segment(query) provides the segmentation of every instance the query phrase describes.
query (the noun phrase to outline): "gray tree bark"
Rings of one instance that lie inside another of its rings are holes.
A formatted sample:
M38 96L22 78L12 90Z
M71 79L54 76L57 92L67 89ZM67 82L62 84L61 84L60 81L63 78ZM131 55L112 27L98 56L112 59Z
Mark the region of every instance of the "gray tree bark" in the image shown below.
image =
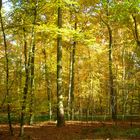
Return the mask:
M25 80L23 92L22 102L21 111L20 126L20 132L19 136L22 137L24 134L24 124L25 114L26 104L27 96L29 85L29 67L30 63L29 65L30 57L28 59L27 54L27 46L26 33L24 32L26 32L24 28L23 27L24 37L24 61L25 69L25 73L26 77L25 75Z
M76 41L73 41L73 43L71 47L70 54L70 61L69 76L69 87L68 102L68 119L72 120L74 117L74 76L75 70L74 72L75 66L75 53L76 45ZM77 23L75 23L75 31L77 27Z
M64 113L63 100L62 82L62 36L60 30L62 27L62 12L61 5L60 1L62 0L59 0L58 5L58 21L57 25L59 30L58 33L59 31L57 38L57 126L60 127L65 125Z
M112 54L113 43L112 30L110 26L110 25L109 21L106 21L101 17L102 22L105 24L108 30L109 43L108 48L108 53L109 69L109 85L110 101L111 112L112 120L114 120L115 121L117 117L117 108L116 99L117 101L116 97L117 98L115 90L114 81L113 82L114 78L113 73L113 67L112 69L113 65L113 61ZM109 0L107 0L106 3L105 8L106 6L106 16L109 17Z
M47 56L45 48L42 50L42 51L44 55L45 71L45 80L46 88L45 92L48 97L48 102L49 114L49 118L51 121L52 117L52 109L51 96L51 89L50 78L48 70L47 61Z
M37 10L38 0L35 1L35 6L33 10L34 14L33 24L32 26L32 30L31 45L31 51L30 56L31 54L30 58L31 56L30 69L31 69L30 74L30 103L29 110L30 108L29 113L30 113L29 120L29 124L32 124L33 123L34 113L33 115L34 109L34 89L35 87L34 83L35 85L34 81L34 77L35 61L35 54L36 40L35 35L36 37L35 31L35 27L37 15Z

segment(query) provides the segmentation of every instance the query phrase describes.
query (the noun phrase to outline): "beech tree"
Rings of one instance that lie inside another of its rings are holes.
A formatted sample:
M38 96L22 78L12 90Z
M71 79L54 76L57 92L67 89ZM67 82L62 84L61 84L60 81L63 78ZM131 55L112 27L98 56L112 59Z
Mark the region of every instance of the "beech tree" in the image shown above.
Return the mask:
M6 72L5 76L6 74L5 80L6 78L5 91L6 91L5 95L6 93L5 97L7 100L7 110L8 120L10 132L11 135L13 135L13 131L11 119L11 109L10 102L11 104L10 99L10 92L9 77L9 60L8 51L8 47L7 43L5 30L4 25L2 13L2 0L0 0L0 21L2 33L3 39L4 48L5 60L5 74Z
M110 24L110 20L109 18L110 14L109 11L110 7L110 3L108 0L104 3L103 4L103 5L105 9L107 20L106 22L101 16L101 19L106 26L108 30L108 36L109 40L108 51L109 71L109 84L110 100L111 109L112 119L115 120L116 118L117 109L116 107L117 103L116 105L116 96L117 98L115 91L114 80L113 76L114 78L113 69L113 60L112 56L113 58L112 51L113 45L113 41L112 28Z
M58 20L57 24L58 28L57 43L57 125L58 127L63 126L65 125L64 114L63 99L62 83L62 37L61 33L62 23L62 1L60 0L58 2L58 10L57 8L58 14L58 15L57 19L58 17L57 21Z
M139 51L139 30L140 26L139 5L139 1L123 1L117 0L113 1L107 0L84 0L86 1L78 0L59 0L55 1L51 0L33 1L24 1L12 0L10 3L10 11L4 11L4 5L1 4L0 21L1 26L0 43L0 71L1 75L0 86L0 104L2 115L7 113L9 117L7 120L11 120L10 117L20 118L20 136L24 135L24 125L27 123L33 124L38 118L43 116L47 120L57 120L57 126L65 126L65 120L93 120L99 117L105 119L110 117L114 120L121 116L124 120L126 115L138 115L140 106L140 83L139 60L140 56ZM9 128L12 128L12 122L9 121Z

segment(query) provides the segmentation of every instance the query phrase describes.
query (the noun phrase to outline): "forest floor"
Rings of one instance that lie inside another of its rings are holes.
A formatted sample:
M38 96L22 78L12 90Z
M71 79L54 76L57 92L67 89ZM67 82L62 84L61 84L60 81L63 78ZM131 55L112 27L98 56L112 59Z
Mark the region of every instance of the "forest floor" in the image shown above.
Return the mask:
M70 122L66 122L66 125L63 127L59 127L61 128L56 127L56 123L54 122L47 122L37 123L31 126L27 125L25 125L25 134L24 138L21 139L24 140L140 140L140 122L136 122L130 123L132 122L127 122L119 121L116 123L110 121L106 122L78 122L72 121ZM10 136L8 132L8 125L4 124L0 124L0 140L22 140L18 137L19 131L19 125L13 125L14 131L14 136Z

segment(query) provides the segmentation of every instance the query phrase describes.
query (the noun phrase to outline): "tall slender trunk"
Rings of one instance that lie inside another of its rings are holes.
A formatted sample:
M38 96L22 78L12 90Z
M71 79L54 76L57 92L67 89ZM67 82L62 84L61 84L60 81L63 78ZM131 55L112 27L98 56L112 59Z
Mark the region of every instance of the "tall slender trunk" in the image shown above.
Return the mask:
M25 30L23 27L24 37L24 60L25 58L24 62L25 68L25 73L26 77L25 78L25 82L23 91L22 104L21 111L20 126L20 132L19 136L23 136L24 134L24 128L25 114L26 104L27 96L29 85L29 64L30 66L29 62L30 56L28 59L27 54L27 43Z
M135 41L137 44L137 48L136 53L139 59L140 60L140 52L139 54L140 50L140 41L139 30L138 25L139 27L137 20L138 20L136 15L138 14L134 15L132 13L132 16L134 24L134 35ZM140 89L138 89L138 94L139 106L139 110L140 108ZM140 66L140 61L139 62L138 60L138 62ZM139 84L138 83L138 85L139 85Z
M45 78L46 88L45 92L47 96L48 94L48 104L49 106L48 105L49 109L49 118L51 121L52 117L52 110L51 97L51 90L50 85L51 87L50 83L50 79L47 65L47 57L45 47L43 50L44 58L45 63L44 61L45 65Z
M136 16L132 14L132 16L134 24L134 37L137 44L137 46L139 46L140 48L140 42L138 29L137 20Z
M63 126L65 125L64 110L63 103L62 82L62 36L60 32L60 30L57 37L57 125L58 127ZM61 0L59 0L58 3L58 24L57 24L59 31L62 27L62 15L61 2L60 4Z
M124 116L122 116L124 120L125 115L125 111L127 99L128 94L127 96L127 91L125 87L126 82L125 84L126 77L126 73L125 60L125 49L123 49L122 52L122 69L123 67L122 76L122 97L123 95L122 99L123 97L122 104L122 115Z
M131 95L130 107L130 111L131 119L130 118L131 122L130 124L132 127L133 121L133 117L132 119L134 105L134 94L133 93L135 92L132 92ZM133 85L134 85L134 90L136 85L135 84L136 84L134 79L133 83L134 81Z
M33 106L34 102L33 104L34 100L34 87L35 89L34 84L34 67L35 55L34 57L35 53L35 43L33 43L32 49L31 56L30 69L31 67L30 76L30 94L29 92L30 96L29 111L30 114L29 119L29 124L32 124L33 122L33 115L34 107Z
M114 84L113 79L114 81L113 72L113 67L112 69L113 65L112 51L113 43L112 30L110 26L109 19L109 0L106 0L106 6L105 4L106 12L105 10L106 14L107 18L108 18L106 22L101 16L102 23L103 22L105 24L108 30L109 43L108 48L109 51L108 52L109 70L109 88L110 98L111 114L112 120L116 120L117 112L116 96Z
M109 51L109 57L108 55L109 59L109 83L110 97L111 107L111 111L112 119L115 120L116 120L116 112L117 114L116 109L116 97L114 89L113 75L113 71L112 67L113 63L112 54L112 31L109 25L106 27L108 28L109 38L109 49L108 47Z
M109 68L109 86L110 100L111 111L111 115L113 120L116 120L117 111L116 98L116 94L114 89L114 85L113 78L114 80L113 73L113 67L112 69L113 65L112 51L113 43L112 30L110 26L107 22L102 19L102 16L101 19L103 22L107 27L108 31L109 40L108 51L109 49L108 54Z
M11 119L11 109L10 104L9 89L9 62L8 53L8 49L7 45L6 36L3 23L2 13L1 8L2 10L2 0L0 0L0 21L3 37L3 39L5 51L5 56L6 64L5 62L6 66L5 65L6 69L6 97L8 102L7 103L7 114L9 126L9 130L11 135L13 135L13 131Z
M38 1L36 0L35 4L34 13L34 17L32 29L31 45L31 51L30 55L31 53L31 57L30 68L31 66L30 70L31 68L30 75L30 103L29 110L30 114L29 119L29 124L32 124L33 122L34 114L33 116L34 108L34 87L35 89L34 81L34 77L35 63L34 65L35 61L35 44L36 46L35 42L36 40L35 35L36 37L35 32L35 28L37 13L37 5Z
M69 90L68 101L69 117L70 120L74 118L74 116L73 111L74 113L73 109L74 105L73 106L74 102L74 75L75 71L74 70L75 66L74 68L75 64L75 53L76 45L76 41L74 41L71 47L70 54L70 63L69 76L69 80L70 78L69 83ZM75 24L75 30L76 28L76 22Z

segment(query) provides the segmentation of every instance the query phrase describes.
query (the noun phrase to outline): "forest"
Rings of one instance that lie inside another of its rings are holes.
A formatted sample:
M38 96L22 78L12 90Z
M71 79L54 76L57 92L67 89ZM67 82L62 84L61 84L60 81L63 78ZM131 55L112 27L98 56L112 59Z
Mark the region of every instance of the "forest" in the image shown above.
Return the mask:
M0 0L0 140L92 140L96 139L100 140L127 139L140 140L140 0Z

